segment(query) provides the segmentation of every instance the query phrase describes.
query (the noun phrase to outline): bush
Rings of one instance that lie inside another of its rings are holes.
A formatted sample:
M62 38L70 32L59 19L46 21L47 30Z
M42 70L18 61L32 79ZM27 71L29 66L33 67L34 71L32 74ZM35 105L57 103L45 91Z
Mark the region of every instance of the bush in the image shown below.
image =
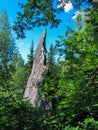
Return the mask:
M21 99L19 99L19 95L13 94L6 92L2 92L4 91L0 92L0 130L36 130L36 126L37 128L37 129L41 130L41 114L38 110L34 108L27 102Z
M86 118L83 123L79 123L81 128L80 130L98 130L98 121L95 121L94 118Z
M67 126L62 130L79 130L79 129L78 125L75 129L75 127Z

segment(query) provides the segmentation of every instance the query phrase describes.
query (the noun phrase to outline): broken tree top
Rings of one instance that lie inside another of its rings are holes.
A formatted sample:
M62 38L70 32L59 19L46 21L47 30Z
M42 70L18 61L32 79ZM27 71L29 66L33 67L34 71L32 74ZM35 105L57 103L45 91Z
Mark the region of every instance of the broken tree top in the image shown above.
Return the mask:
M45 66L46 62L45 64L46 58L46 51L45 42L46 34L46 30L44 30L41 38L36 50L34 60L32 67L31 73L28 79L26 87L24 94L24 98L30 101L30 103L34 105L35 107L39 107L41 105L40 96L40 89L37 85L39 84L37 83L42 83L44 79L43 74L44 73L47 71L47 67Z

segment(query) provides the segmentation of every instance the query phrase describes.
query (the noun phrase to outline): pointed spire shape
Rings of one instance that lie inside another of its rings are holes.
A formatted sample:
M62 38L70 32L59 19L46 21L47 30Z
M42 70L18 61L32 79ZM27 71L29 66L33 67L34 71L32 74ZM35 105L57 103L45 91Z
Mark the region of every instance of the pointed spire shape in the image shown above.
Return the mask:
M45 65L46 63L45 64L46 58L46 50L45 43L46 33L46 29L44 29L42 36L36 50L34 60L32 67L31 73L28 79L25 91L23 96L25 100L26 99L29 100L31 104L35 107L40 107L41 104L40 99L40 88L38 87L38 83L42 83L44 79L43 74L47 72L48 69L47 68Z

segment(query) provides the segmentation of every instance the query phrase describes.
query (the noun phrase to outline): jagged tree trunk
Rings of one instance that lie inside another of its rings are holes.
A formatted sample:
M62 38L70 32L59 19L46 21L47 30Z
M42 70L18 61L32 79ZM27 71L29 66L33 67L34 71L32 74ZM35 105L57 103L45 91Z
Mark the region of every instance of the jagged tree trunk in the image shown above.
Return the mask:
M41 88L38 87L38 83L42 83L44 79L44 78L43 74L47 72L48 68L47 70L46 63L46 54L45 41L46 35L46 31L45 29L42 35L41 39L36 50L33 64L31 73L28 79L26 88L24 94L24 99L25 99L29 100L31 104L33 104L34 107L42 107L41 105L42 103L40 99L41 99L41 95L40 94Z

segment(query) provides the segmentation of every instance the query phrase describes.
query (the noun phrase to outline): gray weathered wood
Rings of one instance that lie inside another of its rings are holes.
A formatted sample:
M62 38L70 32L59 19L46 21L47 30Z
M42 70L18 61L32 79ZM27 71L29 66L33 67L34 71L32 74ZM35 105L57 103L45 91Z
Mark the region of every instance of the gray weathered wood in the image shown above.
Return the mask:
M23 96L25 100L26 99L29 100L31 104L33 104L34 107L39 107L41 106L40 95L40 91L41 91L39 87L38 88L38 83L42 83L44 79L43 74L44 73L46 73L47 69L46 65L45 67L46 53L45 42L46 34L46 30L44 30L44 31L41 38L36 50L33 64L31 73L28 79L26 88Z

